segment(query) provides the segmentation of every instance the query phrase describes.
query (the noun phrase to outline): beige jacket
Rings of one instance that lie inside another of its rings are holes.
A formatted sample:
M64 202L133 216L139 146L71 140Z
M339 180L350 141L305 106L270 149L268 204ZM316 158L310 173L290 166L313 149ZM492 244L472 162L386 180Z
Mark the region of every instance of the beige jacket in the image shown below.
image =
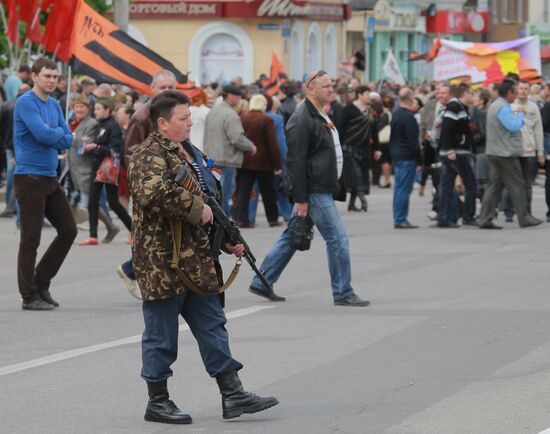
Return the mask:
M240 117L234 109L224 101L211 109L206 117L205 123L204 146L204 153L214 160L215 165L235 167L239 168L243 166L244 152L251 151L254 145L245 135L242 123Z
M541 114L539 108L535 103L529 100L523 103L518 100L516 100L511 106L513 112L517 113L519 106L524 107L525 111L524 118L524 125L521 130L522 142L524 152L522 156L525 157L535 157L537 152L541 157L544 153L544 138Z

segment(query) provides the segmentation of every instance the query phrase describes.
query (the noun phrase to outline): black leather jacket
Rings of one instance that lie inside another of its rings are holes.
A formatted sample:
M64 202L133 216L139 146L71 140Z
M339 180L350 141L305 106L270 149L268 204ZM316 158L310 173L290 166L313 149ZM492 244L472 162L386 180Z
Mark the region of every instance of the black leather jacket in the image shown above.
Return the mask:
M332 135L326 121L307 98L297 109L288 121L286 128L288 151L287 163L289 175L291 195L294 201L298 203L306 203L308 194L317 193L333 194L339 192L336 157Z

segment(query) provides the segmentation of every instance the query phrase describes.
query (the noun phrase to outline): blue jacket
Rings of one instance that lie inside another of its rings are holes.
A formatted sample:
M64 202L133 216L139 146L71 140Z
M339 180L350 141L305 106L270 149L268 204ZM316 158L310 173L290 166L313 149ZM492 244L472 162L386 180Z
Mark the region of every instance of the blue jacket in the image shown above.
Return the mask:
M17 99L14 111L14 148L16 161L15 174L28 174L55 177L57 173L58 159L58 153L72 147L73 137L63 118L63 114L57 101L50 97L45 101L39 98L32 90Z

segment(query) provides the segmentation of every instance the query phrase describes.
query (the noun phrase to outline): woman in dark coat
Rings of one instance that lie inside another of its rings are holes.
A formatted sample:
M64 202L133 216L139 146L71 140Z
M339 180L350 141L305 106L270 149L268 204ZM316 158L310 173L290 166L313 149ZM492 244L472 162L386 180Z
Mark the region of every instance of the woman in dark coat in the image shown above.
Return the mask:
M242 114L241 119L246 137L252 141L258 150L252 155L249 151L245 154L242 168L237 171L237 186L236 219L241 227L253 227L248 218L249 198L255 180L258 179L261 194L267 218L270 226L279 226L278 216L277 195L274 185L274 176L281 174L281 164L280 153L273 119L264 113L268 103L263 95L254 95L250 101L250 111Z
M84 152L91 152L94 157L94 161L92 170L92 174L96 173L100 166L105 156L122 156L124 147L122 131L112 115L114 108L114 103L111 98L101 97L96 100L94 113L98 122L95 143L87 144L85 148ZM98 222L99 202L101 189L105 186L109 206L120 219L129 231L131 230L131 219L124 207L121 205L118 199L118 185L110 184L95 181L95 176L92 175L91 182L88 208L90 231L90 237L78 244L84 246L98 244L97 232Z
M344 167L343 174L346 191L351 193L348 207L348 211L367 211L367 203L365 195L369 193L370 184L369 177L369 169L370 163L369 152L371 145L378 149L378 137L375 125L375 118L370 114L369 99L369 90L365 85L356 87L357 97L355 101L344 108L342 126L342 147L344 158ZM360 198L361 208L355 206L356 197Z
M237 170L237 200L235 216L240 226L245 228L254 226L248 221L248 203L254 182L257 178L264 204L265 212L269 226L280 226L279 217L279 209L277 205L277 195L274 184L274 175L281 175L281 159L274 121L265 112L267 105L267 101L263 95L254 95L250 100L249 111L241 115L245 136L253 142L257 150L254 154L247 151L244 155L243 168Z

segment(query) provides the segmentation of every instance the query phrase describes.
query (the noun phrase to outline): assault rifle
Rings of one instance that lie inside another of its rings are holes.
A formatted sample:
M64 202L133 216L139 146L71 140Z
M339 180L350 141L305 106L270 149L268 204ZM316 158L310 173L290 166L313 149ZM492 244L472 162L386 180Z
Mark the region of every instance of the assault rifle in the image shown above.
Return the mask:
M232 245L241 244L244 246L244 252L242 257L247 261L251 268L268 290L272 292L273 288L271 284L256 266L256 259L252 253L249 246L242 236L238 226L231 218L227 216L215 198L211 195L205 195L195 180L190 174L187 166L183 166L178 172L174 180L176 183L192 193L200 196L211 209L214 216L214 221L215 228L213 246L213 253L216 260L219 255L219 250L225 236Z

